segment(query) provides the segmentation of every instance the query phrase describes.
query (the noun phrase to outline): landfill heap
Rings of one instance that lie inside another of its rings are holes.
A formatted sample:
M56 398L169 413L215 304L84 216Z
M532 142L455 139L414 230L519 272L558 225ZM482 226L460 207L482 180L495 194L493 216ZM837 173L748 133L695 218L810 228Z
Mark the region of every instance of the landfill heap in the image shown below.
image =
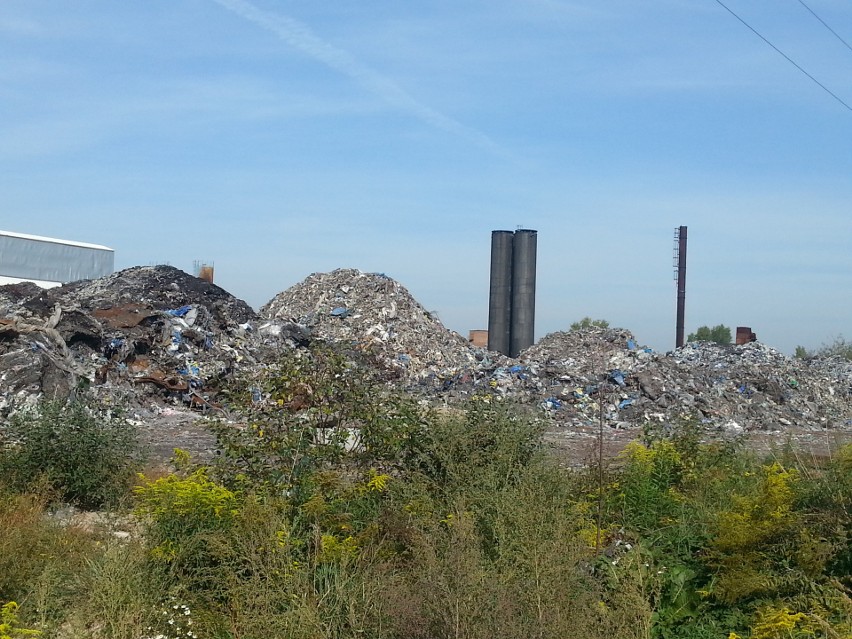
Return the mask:
M259 310L261 318L267 321L289 321L305 327L313 337L354 347L369 355L374 364L387 373L387 378L400 381L403 386L416 382L435 383L459 369L475 368L483 353L472 347L466 339L444 327L442 323L415 300L405 287L384 274L366 273L353 269L338 269L328 273L314 273L298 284L280 293Z
M169 266L133 267L96 280L76 282L45 290L28 283L0 287L0 409L9 409L38 395L63 398L82 386L91 386L94 393L141 404L153 399L174 398L193 407L207 407L206 387L230 375L235 362L252 357L252 349L244 346L257 314L249 306L219 287Z
M852 425L852 365L846 361L817 359L809 361L790 358L761 343L750 343L739 346L724 346L707 342L695 342L665 354L640 346L632 334L625 330L592 327L578 331L552 333L522 353L519 359L524 373L536 377L540 384L539 401L562 426L588 426L603 418L607 426L618 428L638 427L648 423L672 424L682 417L694 417L708 427L735 433L758 430L773 431L787 427L849 429Z
M446 328L399 283L384 275L347 269L315 274L278 294L257 312L222 288L168 266L130 268L100 279L44 290L28 283L0 286L0 417L37 397L67 397L83 387L145 418L185 411L174 419L222 409L217 391L236 375L263 376L283 354L321 340L362 351L389 384L445 405L468 400L509 401L540 407L560 432L587 432L601 422L615 434L656 423L668 428L684 417L696 418L706 429L728 433L790 431L798 429L852 432L852 362L822 358L808 360L792 359L758 342L728 347L706 342L691 343L670 353L659 353L641 345L628 330L596 327L547 335L515 359L473 347L466 339ZM160 435L163 421L151 420L152 440ZM162 436L164 443L186 444Z

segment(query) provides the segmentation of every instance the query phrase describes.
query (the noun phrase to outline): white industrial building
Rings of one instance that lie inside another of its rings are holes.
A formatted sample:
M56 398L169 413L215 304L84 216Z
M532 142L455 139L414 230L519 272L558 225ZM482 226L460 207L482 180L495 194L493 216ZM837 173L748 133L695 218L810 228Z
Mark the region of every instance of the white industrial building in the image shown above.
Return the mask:
M114 270L114 250L105 246L19 233L0 230L0 285L30 281L44 288L48 288L79 280L92 279L111 274Z

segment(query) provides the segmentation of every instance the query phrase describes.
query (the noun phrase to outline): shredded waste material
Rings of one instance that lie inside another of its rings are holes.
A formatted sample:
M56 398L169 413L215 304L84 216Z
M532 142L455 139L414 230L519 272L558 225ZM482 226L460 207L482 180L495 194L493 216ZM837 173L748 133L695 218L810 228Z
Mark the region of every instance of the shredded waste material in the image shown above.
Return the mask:
M538 407L557 431L569 432L603 424L607 429L636 430L647 424L671 425L688 415L710 431L735 434L757 431L783 434L798 429L852 432L852 362L830 358L793 359L759 342L730 347L700 341L668 353L652 352L627 330L595 327L546 335L514 359L476 347L446 327L399 283L385 275L346 269L314 274L276 295L257 312L221 288L169 266L129 268L106 277L45 290L28 283L0 286L0 417L40 397L66 397L83 389L127 407L153 440L157 440L156 423L178 424L186 432L189 414L217 414L226 408L218 392L236 374L259 375L286 352L297 352L317 339L362 351L390 386L417 393L427 400L445 404L468 400L517 402Z
M401 284L383 274L367 273L351 269L339 269L328 273L314 273L298 284L280 293L259 310L261 317L272 321L288 319L308 328L315 337L326 341L346 343L373 355L377 364L394 373L393 378L408 380L429 378L444 370L476 365L477 355L466 339L444 327L442 323L425 309Z

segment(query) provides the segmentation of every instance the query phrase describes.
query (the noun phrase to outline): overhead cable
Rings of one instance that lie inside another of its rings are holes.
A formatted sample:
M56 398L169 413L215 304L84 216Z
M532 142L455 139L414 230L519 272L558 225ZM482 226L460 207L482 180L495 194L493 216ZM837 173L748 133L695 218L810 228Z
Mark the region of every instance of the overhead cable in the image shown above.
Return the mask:
M805 75L816 84L846 108L847 110L852 111L852 107L829 89L772 43L720 0L714 0L721 6L751 31Z
M852 52L852 46L836 32L818 15L802 0L797 1L803 6L820 22L839 40Z

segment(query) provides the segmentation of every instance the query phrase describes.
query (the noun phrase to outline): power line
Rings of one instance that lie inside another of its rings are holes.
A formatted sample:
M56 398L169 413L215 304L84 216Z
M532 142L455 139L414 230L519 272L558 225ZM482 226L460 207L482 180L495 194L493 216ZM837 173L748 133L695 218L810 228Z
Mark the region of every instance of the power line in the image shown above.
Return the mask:
M852 46L845 40L836 32L818 15L802 0L797 1L803 6L820 22L839 40L852 52Z
M852 112L852 107L834 93L778 48L720 0L714 0L721 6L751 31L805 75L826 92L846 108Z

